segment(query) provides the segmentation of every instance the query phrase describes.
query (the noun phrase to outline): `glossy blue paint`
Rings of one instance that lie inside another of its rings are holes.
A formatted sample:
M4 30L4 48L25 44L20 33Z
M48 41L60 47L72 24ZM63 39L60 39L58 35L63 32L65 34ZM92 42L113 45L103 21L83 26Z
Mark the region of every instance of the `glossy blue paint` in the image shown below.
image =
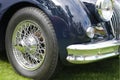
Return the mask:
M88 27L92 26L91 23L90 15L89 15L90 13L88 9L86 7L81 1L77 0L0 0L0 19L2 19L2 17L4 14L10 7L16 5L14 4L22 3L24 2L33 4L38 7L46 13L50 19L54 27L57 37L60 48L60 51L64 51L59 53L63 54L61 53L63 53L65 58L66 56L65 52L66 46L67 46L74 43L80 43L85 42L90 40L87 36L85 31ZM0 26L0 30L2 31L2 26Z
M95 7L97 0L81 0L87 8L89 12L89 15L91 22L93 25L98 23L102 20L98 18L100 17L97 15L98 13L96 9L96 5Z

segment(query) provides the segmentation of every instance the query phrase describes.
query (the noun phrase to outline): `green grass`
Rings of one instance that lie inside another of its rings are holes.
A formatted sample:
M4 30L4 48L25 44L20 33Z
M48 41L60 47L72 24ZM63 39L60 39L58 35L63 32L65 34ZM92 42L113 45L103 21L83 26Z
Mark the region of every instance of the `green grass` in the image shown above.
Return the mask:
M119 66L119 58L117 57L115 58L113 58L104 60L94 63L90 64L80 65L68 66L62 68L64 69L60 71L53 80L119 80L119 71L120 73ZM31 80L26 78L25 78L17 74L16 73L12 68L8 61L7 62L7 58L2 56L1 54L0 59L0 80Z
M69 67L65 67L63 70L63 71L60 72L59 75L58 74L54 80L120 80L119 78L119 74L120 70L119 69L119 64L118 66L119 62L119 58L116 57L116 58L109 59L94 63L90 64L82 65L77 65Z

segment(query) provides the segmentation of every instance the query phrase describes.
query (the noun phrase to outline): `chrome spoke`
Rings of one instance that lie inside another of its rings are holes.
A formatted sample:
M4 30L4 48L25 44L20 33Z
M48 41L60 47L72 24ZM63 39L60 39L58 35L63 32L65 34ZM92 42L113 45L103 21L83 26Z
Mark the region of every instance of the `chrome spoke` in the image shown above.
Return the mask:
M27 20L20 22L16 27L15 31L14 31L12 40L13 50L14 55L18 63L24 68L28 70L34 70L40 67L44 60L46 53L46 43L44 35L42 32L41 28L40 27L36 22L30 20Z

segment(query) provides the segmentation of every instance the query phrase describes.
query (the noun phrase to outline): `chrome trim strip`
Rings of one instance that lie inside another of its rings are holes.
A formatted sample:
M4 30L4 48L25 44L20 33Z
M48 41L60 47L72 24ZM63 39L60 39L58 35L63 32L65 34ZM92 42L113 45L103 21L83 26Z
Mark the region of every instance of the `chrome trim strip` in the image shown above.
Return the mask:
M108 57L114 56L119 54L118 51L117 53L113 53L102 55L89 56L83 56L85 57L81 56L73 56L69 55L67 58L67 60L69 60L74 61L72 60L81 61L89 61L101 59Z
M120 41L112 40L109 41L96 43L85 44L81 44L71 45L67 47L67 49L71 49L80 50L84 50L95 49L108 47L117 46L115 45L120 45L120 43L117 42L120 42Z
M68 61L71 63L78 64L85 63L89 63L103 59L119 55L118 48L119 50L120 41L114 40L109 40L111 41L99 42L101 43L87 44L81 44L71 45L67 47L68 55L66 59Z

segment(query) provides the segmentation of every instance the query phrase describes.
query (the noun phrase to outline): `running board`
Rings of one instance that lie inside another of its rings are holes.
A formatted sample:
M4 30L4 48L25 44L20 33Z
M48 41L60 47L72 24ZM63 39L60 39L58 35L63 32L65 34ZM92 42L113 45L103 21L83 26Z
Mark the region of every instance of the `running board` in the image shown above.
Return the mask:
M120 41L116 40L109 40L111 41L106 41L97 43L85 44L79 44L71 45L67 47L68 55L66 59L71 63L78 64L89 63L93 62L107 58L119 55L119 54L118 50L120 45Z

